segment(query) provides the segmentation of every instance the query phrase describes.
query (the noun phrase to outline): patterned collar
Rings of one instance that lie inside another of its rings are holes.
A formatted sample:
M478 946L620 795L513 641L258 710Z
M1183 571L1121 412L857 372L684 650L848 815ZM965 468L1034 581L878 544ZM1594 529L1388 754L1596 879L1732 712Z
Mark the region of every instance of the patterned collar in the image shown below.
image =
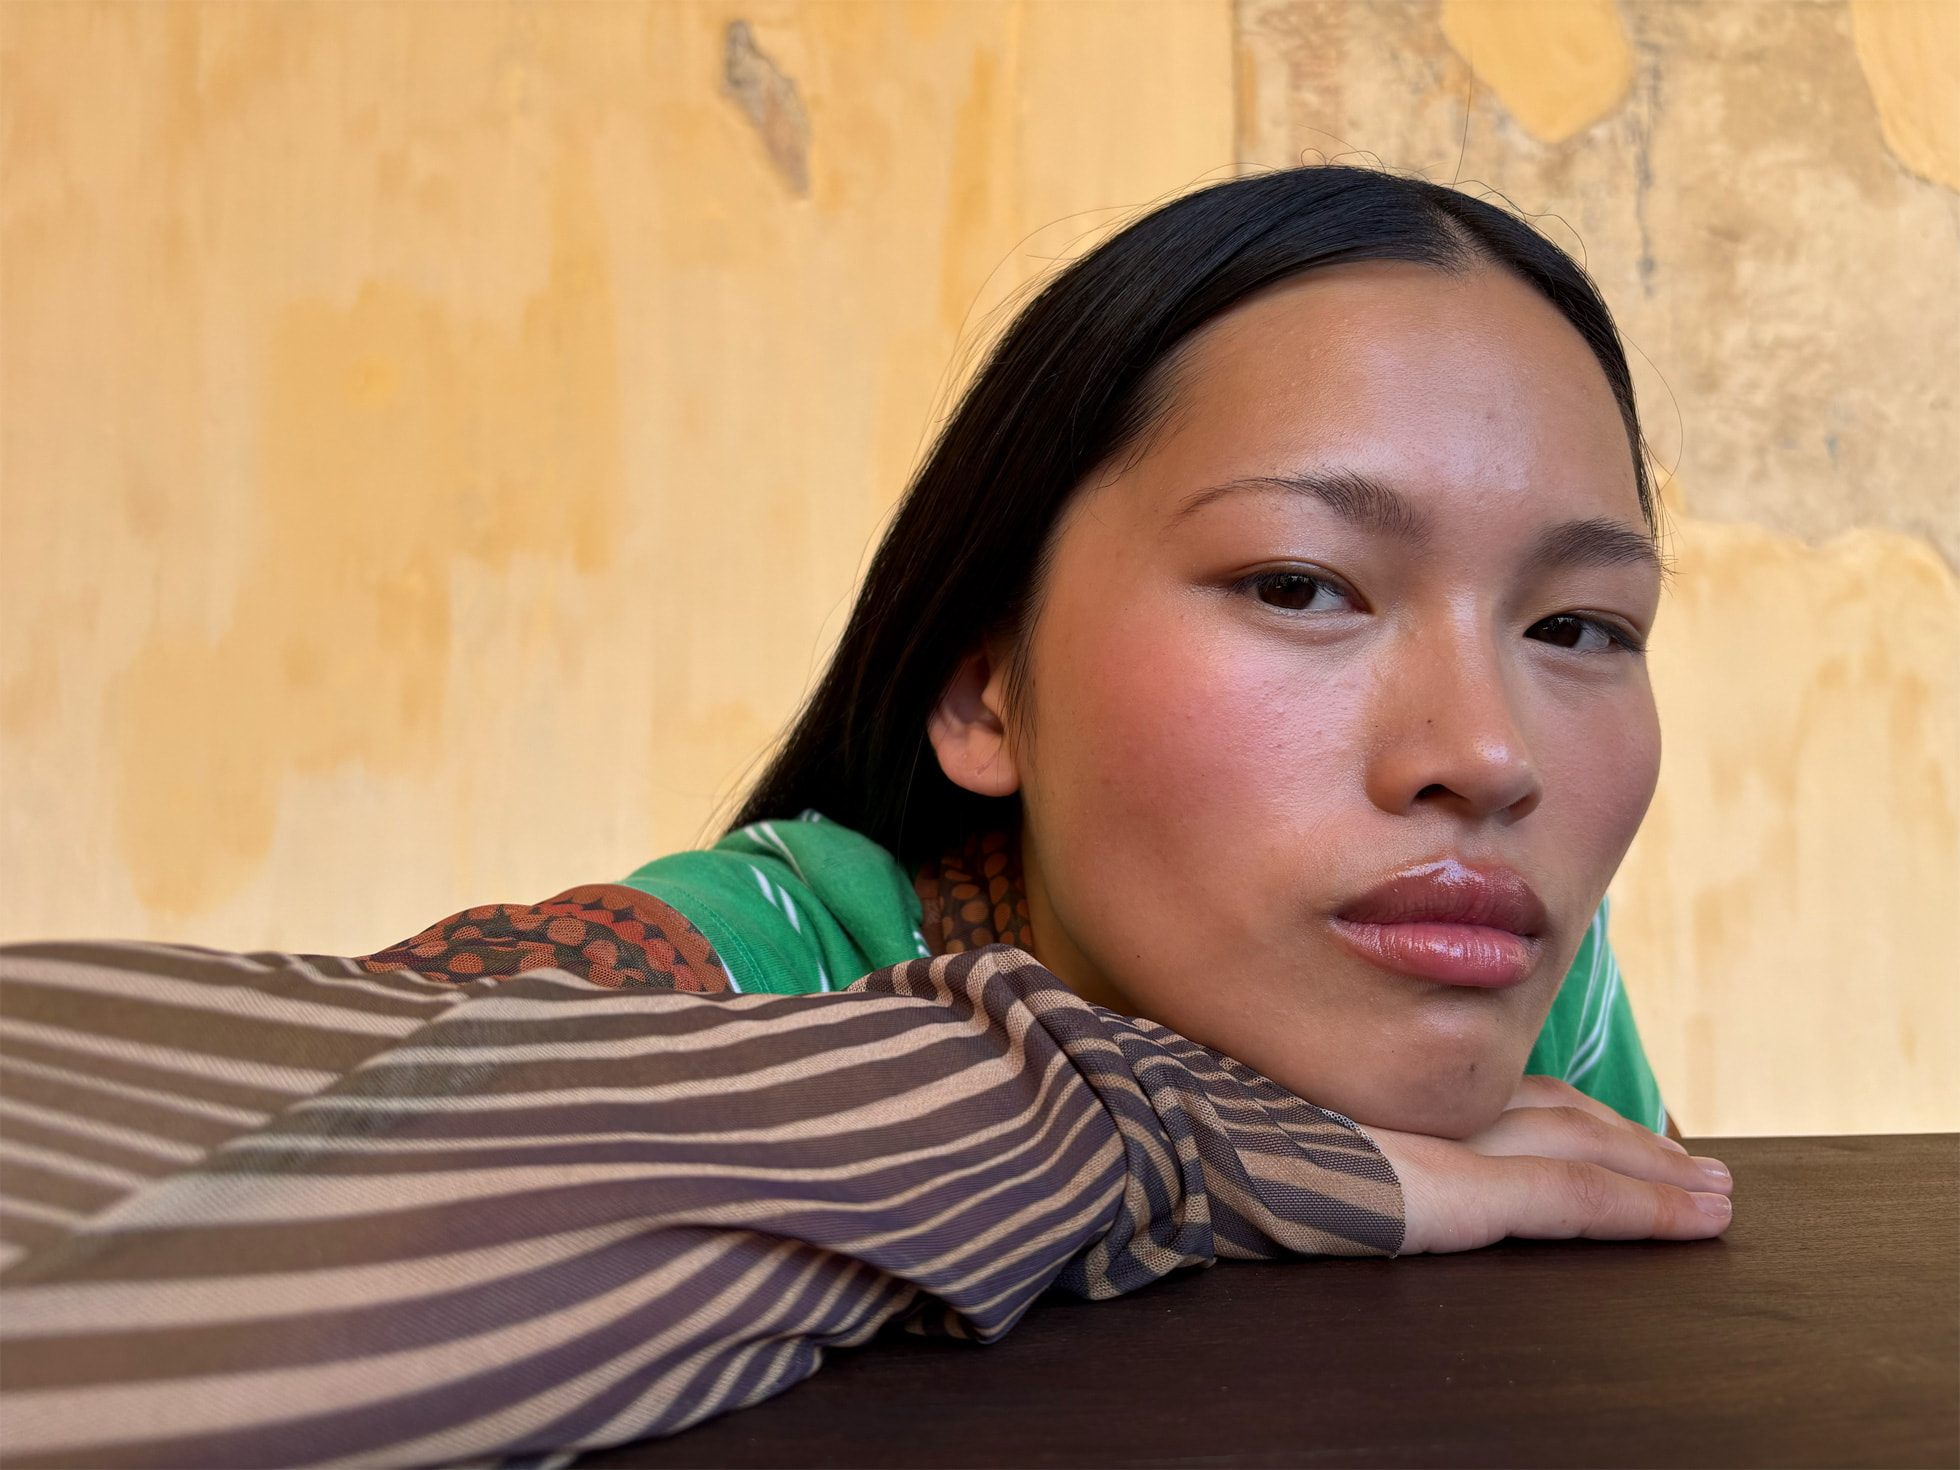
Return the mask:
M921 866L913 882L923 907L922 933L933 955L956 954L998 943L1033 951L1033 932L1017 842L1011 834L999 830L969 835L959 847Z

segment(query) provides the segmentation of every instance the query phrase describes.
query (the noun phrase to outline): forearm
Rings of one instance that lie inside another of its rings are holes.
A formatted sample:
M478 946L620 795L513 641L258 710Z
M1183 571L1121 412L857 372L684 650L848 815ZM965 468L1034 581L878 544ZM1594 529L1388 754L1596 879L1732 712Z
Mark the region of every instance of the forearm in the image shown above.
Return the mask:
M198 1167L136 1193L8 1284L5 1422L11 1450L45 1464L412 1463L599 1444L665 1431L780 1389L815 1370L823 1346L861 1341L927 1291L974 1309L976 1331L998 1331L1099 1228L1120 1191L1121 1153L1104 1113L1051 1052L1049 1076L1008 1056L986 1023L964 1028L947 1009L907 998L707 1000L660 992L610 993L543 971L474 997Z
M1265 1099L1210 1054L1104 1016L1071 997L1026 958L1000 951L885 971L845 996L711 1000L663 992L604 992L549 970L470 996L315 1096L178 1176L149 1186L8 1275L6 1413L10 1450L45 1464L405 1463L602 1444L671 1430L776 1391L813 1371L825 1346L857 1343L908 1310L965 1336L997 1337L1057 1275L1090 1295L1114 1294L1190 1261L1298 1249L1392 1250L1400 1235L1399 1192L1366 1142L1281 1093ZM1354 1238L1305 1222L1328 1199Z

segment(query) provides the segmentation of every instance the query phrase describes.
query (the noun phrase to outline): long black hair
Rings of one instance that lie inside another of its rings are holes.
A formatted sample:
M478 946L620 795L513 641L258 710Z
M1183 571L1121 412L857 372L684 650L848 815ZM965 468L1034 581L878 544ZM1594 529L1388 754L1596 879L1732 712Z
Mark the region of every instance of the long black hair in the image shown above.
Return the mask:
M1187 194L1136 221L1056 275L1009 325L941 432L905 496L875 556L830 666L735 820L735 825L812 809L863 832L908 862L944 852L974 831L1013 825L1017 799L984 798L946 779L927 740L926 721L962 660L996 629L1027 630L1046 546L1067 502L1090 473L1136 443L1162 409L1159 368L1193 331L1263 288L1312 269L1363 260L1409 261L1454 274L1486 264L1509 271L1538 290L1584 338L1603 370L1625 422L1643 512L1653 525L1652 486L1625 353L1605 302L1583 268L1526 222L1494 204L1422 180L1344 166L1313 166L1241 178Z

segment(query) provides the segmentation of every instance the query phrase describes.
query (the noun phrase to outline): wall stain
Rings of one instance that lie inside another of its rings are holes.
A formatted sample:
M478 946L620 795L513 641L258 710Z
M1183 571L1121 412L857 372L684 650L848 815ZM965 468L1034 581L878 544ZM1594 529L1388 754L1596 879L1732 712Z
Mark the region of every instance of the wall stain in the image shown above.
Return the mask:
M1908 172L1880 133L1887 114L1920 116L1960 147L1960 5L1899 3L1619 0L1614 9L1635 57L1631 95L1610 117L1555 146L1541 146L1505 108L1522 104L1504 76L1552 87L1545 37L1522 25L1459 41L1476 55L1475 100L1467 132L1463 102L1471 78L1441 70L1431 82L1436 47L1465 72L1441 21L1472 12L1423 0L1328 6L1311 0L1239 0L1241 63L1254 73L1245 161L1284 166L1309 149L1352 154L1497 193L1585 258L1632 349L1650 429L1675 442L1661 446L1668 464L1697 486L1698 512L1715 519L1757 522L1819 543L1862 523L1929 538L1960 569L1960 429L1949 331L1960 289L1953 194ZM1874 67L1869 22L1892 27L1886 72ZM1567 24L1590 7L1551 7ZM1532 13L1498 1L1497 20ZM1915 25L1924 36L1915 47L1900 38Z
M810 193L809 151L811 140L810 124L795 82L757 45L748 22L736 19L728 25L725 38L723 87L725 91L754 126L775 169L794 194L802 198Z
M1664 106L1665 69L1660 47L1644 39L1637 47L1638 63L1633 104L1626 112L1626 126L1630 141L1635 183L1633 215L1640 245L1636 266L1643 297L1652 301L1658 290L1658 261L1651 215L1655 180L1653 158L1654 133Z
M1611 0L1443 0L1439 22L1450 43L1529 135L1543 143L1559 144L1612 115L1625 101L1634 77L1634 60L1625 27Z
M215 640L152 636L113 688L118 845L140 899L155 913L186 915L217 906L251 880L273 842L283 777L355 763L377 773L426 775L443 759L445 719L468 716L469 691L450 690L451 570L464 557L500 569L519 553L563 560L584 575L605 567L621 495L613 316L600 213L583 158L568 151L557 165L549 275L510 329L457 318L402 284L371 278L346 307L310 300L289 306L267 343L257 557L242 581L229 627Z
M1850 0L1851 25L1857 56L1870 89L1886 145L1904 167L1926 180L1960 191L1960 5L1950 0Z

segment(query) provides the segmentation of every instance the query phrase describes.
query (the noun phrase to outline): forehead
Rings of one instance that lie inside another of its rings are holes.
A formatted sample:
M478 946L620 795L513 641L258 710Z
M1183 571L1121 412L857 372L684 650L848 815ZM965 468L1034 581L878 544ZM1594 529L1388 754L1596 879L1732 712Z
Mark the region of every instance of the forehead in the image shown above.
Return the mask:
M1205 327L1181 351L1171 374L1168 415L1138 468L1144 485L1170 495L1181 487L1314 469L1352 472L1380 481L1437 516L1498 510L1612 517L1640 523L1638 492L1626 430L1602 369L1577 331L1530 286L1495 268L1452 275L1414 264L1373 262L1323 270L1264 292Z

